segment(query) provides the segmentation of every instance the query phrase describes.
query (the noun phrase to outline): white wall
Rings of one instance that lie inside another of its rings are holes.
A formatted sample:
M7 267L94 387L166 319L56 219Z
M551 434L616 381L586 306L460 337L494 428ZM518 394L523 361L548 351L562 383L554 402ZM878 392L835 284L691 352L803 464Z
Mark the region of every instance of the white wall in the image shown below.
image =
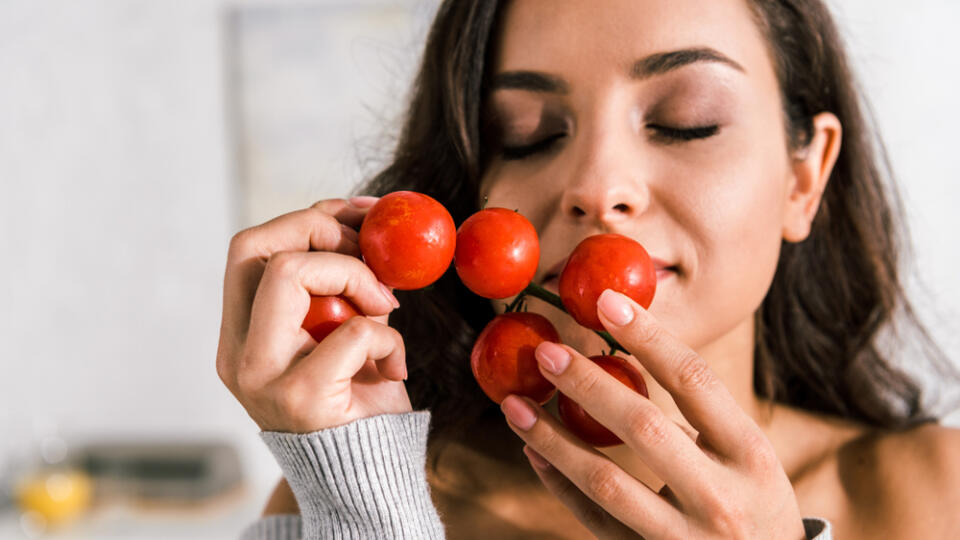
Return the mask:
M141 0L7 0L0 3L0 291L0 453L55 425L73 441L104 433L158 437L210 436L226 438L240 445L255 489L255 506L277 469L257 439L255 427L218 381L213 366L219 321L222 271L228 239L238 227L231 201L237 196L226 116L222 11L228 0L153 1ZM960 214L953 209L960 195L955 143L960 110L957 106L960 4L946 0L903 3L865 0L835 0L901 181L917 246L917 273L928 289L920 298L919 308L949 352L960 346L960 286L955 278L960 252L954 233L960 226Z
M52 2L12 1L0 4L0 215L2 219L2 322L0 326L0 438L8 447L23 444L55 427L71 442L103 435L158 437L227 437L243 445L248 463L260 463L270 458L252 443L255 432L218 380L213 367L224 255L231 228L229 157L225 134L218 1L163 2L69 1Z
M35 451L41 437L56 432L74 444L104 436L154 439L223 438L239 446L251 487L235 515L218 513L220 524L204 529L154 528L156 537L233 537L258 511L279 471L257 436L257 428L220 382L214 368L226 250L230 236L241 227L234 140L230 135L226 38L228 7L327 6L332 10L358 6L412 6L427 14L431 3L418 0L310 1L238 0L151 1L147 0L4 0L0 5L0 268L0 480L6 459ZM0 538L16 533L17 527L0 519ZM351 180L325 188L338 194L350 191ZM395 56L417 57L419 47L396 50ZM95 529L84 537L102 537L108 529ZM371 120L359 109L358 122Z

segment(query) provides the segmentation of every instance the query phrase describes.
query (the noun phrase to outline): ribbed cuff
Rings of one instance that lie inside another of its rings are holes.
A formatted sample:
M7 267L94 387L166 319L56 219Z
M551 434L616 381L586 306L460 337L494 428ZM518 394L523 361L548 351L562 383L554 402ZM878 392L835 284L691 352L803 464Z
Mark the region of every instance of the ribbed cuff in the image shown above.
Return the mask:
M302 536L301 525L302 523L300 515L286 514L278 514L264 517L247 527L240 536L240 540L301 540Z
M428 412L382 415L358 420L346 425L307 434L264 432L260 435L277 460L300 506L304 538L344 538L357 539L380 538L444 538L444 529L430 497L425 468L427 434L430 416Z
M805 531L805 536L807 540L832 540L832 529L829 521L819 518L803 518L803 522Z

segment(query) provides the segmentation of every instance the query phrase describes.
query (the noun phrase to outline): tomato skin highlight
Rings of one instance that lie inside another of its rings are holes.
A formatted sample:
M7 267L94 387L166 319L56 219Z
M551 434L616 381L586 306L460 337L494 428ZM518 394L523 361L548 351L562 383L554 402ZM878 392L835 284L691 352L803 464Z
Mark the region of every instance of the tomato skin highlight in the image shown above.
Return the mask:
M413 290L428 286L441 277L450 265L455 251L456 227L450 214L438 201L424 194L407 191L398 191L383 196L368 212L359 231L359 246L365 262L382 283L400 290Z
M311 296L310 306L302 324L303 328L308 332L315 341L320 342L344 322L350 318L361 315L359 309L347 299L341 296Z
M540 255L539 240L535 228L525 217L515 211L503 208L487 208L472 215L458 228L454 262L457 273L466 287L479 296L491 299L502 299L518 294L530 283L536 272Z
M598 331L605 330L597 314L597 302L604 289L612 289L628 296L646 309L652 302L656 288L656 270L648 253L638 242L620 234L602 234L587 237L573 250L559 277L558 291L563 305L576 322L585 327Z
M558 397L558 410L560 418L568 429L582 440L596 447L605 447L623 444L622 440L586 412L580 405L561 392ZM591 356L590 359L623 384L644 396L648 398L648 392L642 374L621 357L605 355Z
M545 341L560 343L559 333L545 317L535 313L512 312L498 315L485 327L476 340L471 355L471 367L475 378L486 395L499 405L508 394L526 396L541 404L549 400L555 392L555 386L540 373L534 351L539 344Z

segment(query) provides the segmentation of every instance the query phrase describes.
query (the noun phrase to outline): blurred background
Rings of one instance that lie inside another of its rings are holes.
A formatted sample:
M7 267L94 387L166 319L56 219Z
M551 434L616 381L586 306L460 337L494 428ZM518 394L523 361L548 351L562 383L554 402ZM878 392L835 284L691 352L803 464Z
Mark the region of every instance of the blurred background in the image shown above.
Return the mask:
M235 231L321 199L346 195L390 156L398 119L437 0L46 0L0 0L0 331L0 538L235 538L258 514L280 471L258 437L257 428L220 382L214 370L227 242ZM922 0L909 5L871 0L832 1L899 178L915 246L909 283L921 315L946 352L960 347L960 247L953 233L960 227L960 168L955 152L960 38L955 30L960 4L949 0ZM947 421L959 425L955 412Z

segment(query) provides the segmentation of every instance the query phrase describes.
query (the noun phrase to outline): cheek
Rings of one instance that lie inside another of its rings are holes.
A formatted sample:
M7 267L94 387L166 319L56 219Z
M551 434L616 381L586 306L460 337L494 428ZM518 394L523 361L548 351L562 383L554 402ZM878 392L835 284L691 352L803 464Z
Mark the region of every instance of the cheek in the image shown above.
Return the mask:
M715 157L708 166L699 166L664 197L673 210L672 214L684 238L689 273L682 299L652 307L662 309L662 316L675 318L683 323L678 326L696 334L683 337L692 346L709 342L753 315L765 296L775 272L780 252L787 171L784 149L737 145L747 150L724 152L722 158ZM690 316L704 319L698 324L691 324Z
M505 173L502 168L495 164L486 173L481 184L481 200L478 205L489 208L500 207L516 210L529 220L540 235L559 204L559 191L553 188L551 183L543 181L541 175L533 174L522 175ZM486 196L486 201L482 200Z

